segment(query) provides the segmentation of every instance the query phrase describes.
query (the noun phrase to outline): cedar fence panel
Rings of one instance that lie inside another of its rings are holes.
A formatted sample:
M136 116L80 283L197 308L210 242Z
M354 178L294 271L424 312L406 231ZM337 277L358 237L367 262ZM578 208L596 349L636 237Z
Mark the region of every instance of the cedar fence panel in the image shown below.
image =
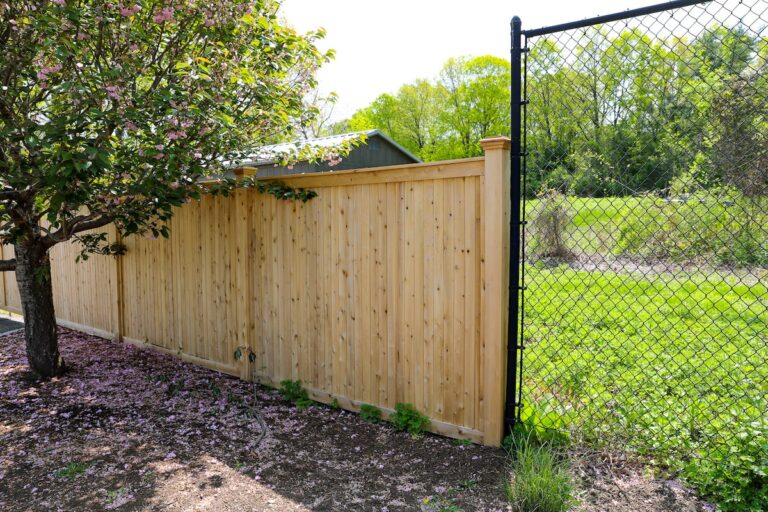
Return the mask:
M506 328L510 205L508 139L485 140L486 158L365 170L282 177L288 185L315 189L319 195L307 203L284 201L250 190L239 190L231 197L208 197L180 208L170 222L170 240L126 237L127 254L118 258L95 256L76 265L77 248L69 244L56 247L51 255L57 316L62 325L136 344L147 345L212 369L275 386L283 379L301 380L314 399L355 410L365 402L390 412L397 402L410 402L431 418L433 431L496 446L501 441L506 367ZM1 285L3 308L18 313L21 307L13 273L4 273ZM254 351L256 361L234 360L238 346ZM12 256L13 247L4 246L3 257Z

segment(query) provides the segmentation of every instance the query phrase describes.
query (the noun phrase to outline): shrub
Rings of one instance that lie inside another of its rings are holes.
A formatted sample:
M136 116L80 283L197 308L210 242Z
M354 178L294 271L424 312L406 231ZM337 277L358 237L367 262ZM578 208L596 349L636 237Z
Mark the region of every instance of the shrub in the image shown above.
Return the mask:
M673 261L704 261L714 265L723 265L741 267L768 266L768 238L764 227L768 221L768 205L765 198L749 198L732 188L717 187L693 192L681 192L666 198L648 195L646 208L633 210L626 218L614 251L618 254Z
M510 478L505 487L506 494L511 504L511 510L518 512L567 512L577 503L573 497L573 485L564 459L560 453L549 444L538 444L530 438L522 436L513 438L510 453Z
M374 406L369 404L363 404L360 408L360 415L362 419L370 423L378 423L382 418L382 414L381 410Z
M539 194L540 201L533 212L530 232L532 236L531 243L531 252L540 258L552 258L567 261L572 260L574 256L573 252L566 246L565 240L566 232L572 224L572 215L565 196L556 190L548 190Z
M707 453L694 463L688 464L683 473L686 479L697 487L704 495L712 497L716 501L723 512L758 512L768 509L768 421L758 420L738 430L726 443Z
M412 404L404 403L397 403L395 407L395 411L389 418L398 430L410 432L412 436L419 436L429 427L430 421L428 417L420 413Z

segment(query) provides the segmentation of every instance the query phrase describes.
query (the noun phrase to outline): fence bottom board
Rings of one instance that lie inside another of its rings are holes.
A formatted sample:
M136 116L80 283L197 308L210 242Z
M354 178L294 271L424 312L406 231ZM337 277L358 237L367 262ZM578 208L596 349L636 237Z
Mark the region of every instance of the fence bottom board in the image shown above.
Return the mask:
M465 439L480 444L487 444L484 433L478 430L432 419L430 417L430 425L428 429L429 432L456 439ZM307 387L306 389L311 399L324 404L331 404L335 400L342 409L354 412L359 412L361 407L365 402L354 400L342 395L335 395L315 388ZM279 388L280 384L271 379L268 375L254 375L254 380L259 383L274 388ZM382 411L382 416L386 419L395 412L393 409L372 404Z
M206 368L236 377L241 377L240 371L237 367L206 359L194 356L178 351L159 346L146 341L127 337L123 337L122 341L138 347L152 349L179 358L184 361Z
M21 310L12 306L7 305L3 305L0 309L0 314L11 317L16 316L20 317L21 315Z
M125 337L120 340L114 333L61 319L57 319L57 324L63 327L106 339L120 341L143 348L155 350L181 359L186 362L236 377L243 378L242 370L236 366L228 365L190 355L153 344L148 341ZM445 422L430 419L430 426L428 430L433 433L456 439L466 439L479 444L488 444L482 431ZM326 404L331 404L335 399L341 408L354 412L359 412L364 402L353 400L341 395L336 395L314 388L306 388L312 400ZM275 388L279 388L279 383L264 375L255 375L254 380L261 384ZM385 418L394 413L393 409L372 404L379 408ZM21 313L15 308L5 306L0 313L10 313L16 316Z

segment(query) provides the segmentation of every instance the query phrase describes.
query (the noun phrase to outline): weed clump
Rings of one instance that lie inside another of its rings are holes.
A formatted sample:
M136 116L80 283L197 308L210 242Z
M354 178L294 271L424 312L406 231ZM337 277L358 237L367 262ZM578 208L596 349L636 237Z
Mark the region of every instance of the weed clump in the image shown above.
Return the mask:
M313 401L309 398L308 393L303 387L301 380L291 381L293 380L283 380L280 384L281 386L279 392L283 398L294 403L298 408L305 408L312 405Z
M369 404L363 404L360 408L360 415L363 420L370 423L376 423L380 422L382 418L382 414L381 410L374 406Z
M404 403L397 403L395 406L395 411L389 418L396 428L401 431L407 431L413 436L420 436L430 425L430 421L428 417L418 411L412 404Z
M539 444L532 436L518 435L505 438L505 446L509 447L510 477L504 489L514 512L566 512L577 504L573 494L574 489L571 477L568 472L568 466L562 452L549 443Z

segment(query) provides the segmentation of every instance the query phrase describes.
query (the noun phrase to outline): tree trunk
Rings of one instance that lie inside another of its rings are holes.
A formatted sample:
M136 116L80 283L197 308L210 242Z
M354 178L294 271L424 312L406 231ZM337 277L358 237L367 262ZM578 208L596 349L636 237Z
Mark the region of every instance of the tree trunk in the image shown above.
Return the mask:
M60 375L64 369L64 362L59 353L57 335L57 329L53 298L50 262L47 248L21 243L15 246L16 268L16 276L21 299L28 361L32 371L44 378Z

